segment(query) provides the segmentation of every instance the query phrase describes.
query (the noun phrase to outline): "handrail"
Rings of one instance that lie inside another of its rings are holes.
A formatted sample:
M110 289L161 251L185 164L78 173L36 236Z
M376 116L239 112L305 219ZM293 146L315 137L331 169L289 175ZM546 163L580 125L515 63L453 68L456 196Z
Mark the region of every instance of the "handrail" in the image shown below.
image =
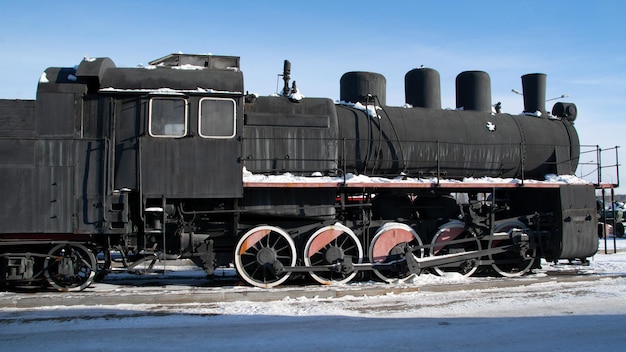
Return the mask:
M594 185L598 188L618 188L620 184L619 176L620 176L619 170L620 166L619 159L619 150L620 146L616 146L604 149L597 145L581 145L580 160L590 160L579 162L578 175L581 179L593 180ZM593 166L591 170L584 170L586 166ZM613 182L605 182L608 177ZM606 162L607 159L611 161Z

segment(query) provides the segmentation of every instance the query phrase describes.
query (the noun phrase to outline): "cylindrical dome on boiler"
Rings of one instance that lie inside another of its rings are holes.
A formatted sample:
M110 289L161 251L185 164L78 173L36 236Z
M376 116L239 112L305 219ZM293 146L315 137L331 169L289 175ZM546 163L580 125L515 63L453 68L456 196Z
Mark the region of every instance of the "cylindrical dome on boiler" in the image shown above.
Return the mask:
M491 88L489 75L483 71L463 71L456 78L456 104L457 109L472 110L476 111L491 112Z
M340 100L342 101L355 103L357 102L366 103L364 102L374 103L378 105L386 105L386 80L384 76L380 74L371 72L354 71L345 73L340 80ZM372 100L372 96L377 98L375 102Z
M441 109L441 100L440 77L439 72L430 68L418 68L407 72L405 76L405 102L415 107L419 107L433 109Z

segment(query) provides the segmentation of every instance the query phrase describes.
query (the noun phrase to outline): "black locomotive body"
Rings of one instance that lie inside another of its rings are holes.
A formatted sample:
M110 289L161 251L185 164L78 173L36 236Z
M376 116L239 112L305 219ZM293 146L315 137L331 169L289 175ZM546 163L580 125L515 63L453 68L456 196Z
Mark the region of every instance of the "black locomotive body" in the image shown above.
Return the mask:
M386 106L384 76L365 72L349 72L341 80L341 104L324 98L301 98L295 87L289 88L289 65L285 65L283 94L261 97L245 94L238 57L172 54L141 68L118 68L109 58L85 59L75 68L48 68L39 80L36 101L0 100L0 189L4 200L0 205L0 282L19 285L44 280L59 290L81 290L112 268L112 253L120 254L124 265L131 270L150 270L156 260L188 258L211 275L217 267L233 265L242 279L253 286L272 287L304 272L320 283L343 283L372 272L385 282L424 272L470 275L485 267L507 276L519 276L529 271L541 259L586 259L597 251L597 219L594 186L540 181L548 174L571 175L576 170L580 149L574 124L575 105L559 102L551 115L545 113L545 74L523 76L526 110L543 112L544 117L492 112L488 75L470 70L457 77L457 110L440 109L438 73L429 69L413 70L406 75L407 100L413 107Z

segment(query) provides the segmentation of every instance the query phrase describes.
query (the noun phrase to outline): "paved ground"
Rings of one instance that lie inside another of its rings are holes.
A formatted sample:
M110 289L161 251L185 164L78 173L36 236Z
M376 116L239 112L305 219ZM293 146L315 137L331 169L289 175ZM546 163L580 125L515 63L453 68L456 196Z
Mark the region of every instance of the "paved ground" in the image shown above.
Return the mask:
M232 278L211 282L197 275L181 276L172 276L162 275L146 276L110 275L104 282L96 283L81 292L59 292L50 290L40 291L6 291L0 294L0 308L25 308L49 306L71 306L82 305L87 306L125 304L174 304L249 301L269 301L283 299L287 297L324 298L344 297L349 295L356 296L371 296L407 292L439 292L461 290L479 290L483 289L512 287L543 283L586 281L592 281L606 278L611 276L559 271L561 272L548 272L544 275L530 275L520 278L474 278L469 282L431 283L407 283L389 284L369 282L337 286L320 286L315 284L304 286L287 286L269 289L262 289L239 285ZM616 274L612 277L622 277Z

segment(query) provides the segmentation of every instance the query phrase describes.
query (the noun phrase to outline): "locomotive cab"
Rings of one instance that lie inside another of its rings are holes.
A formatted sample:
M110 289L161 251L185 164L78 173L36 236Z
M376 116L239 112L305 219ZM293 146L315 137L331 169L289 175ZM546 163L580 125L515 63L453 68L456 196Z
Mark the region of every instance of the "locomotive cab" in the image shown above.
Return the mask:
M207 214L215 211L232 210L243 193L240 158L243 123L243 77L239 69L239 57L173 54L151 62L149 68L87 68L83 66L99 65L99 61L83 61L78 71L97 72L97 83L91 86L100 121L111 127L102 132L109 145L106 163L108 172L105 205L106 212L104 231L110 234L121 234L120 242L131 252L147 254L153 259L169 257L191 256L199 247L208 248L209 237L218 237L231 231L231 227L215 225L234 221ZM209 247L202 256L213 255Z

